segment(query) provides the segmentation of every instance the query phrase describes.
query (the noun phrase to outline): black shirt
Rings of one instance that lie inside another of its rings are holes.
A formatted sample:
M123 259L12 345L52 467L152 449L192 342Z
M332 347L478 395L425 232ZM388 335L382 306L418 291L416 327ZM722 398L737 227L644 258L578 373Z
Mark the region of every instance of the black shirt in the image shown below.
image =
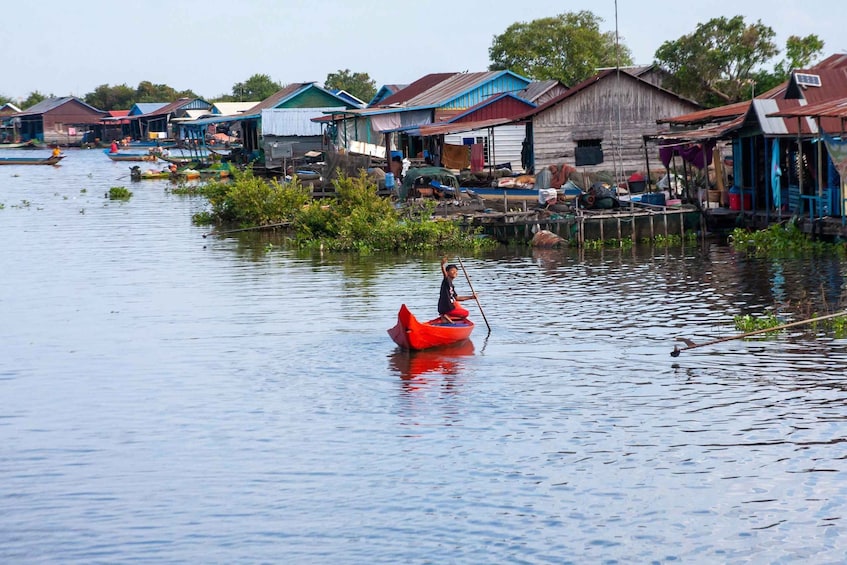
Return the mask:
M454 309L453 301L457 296L451 279L447 277L444 277L441 284L440 294L438 304L438 309L439 315L443 315Z

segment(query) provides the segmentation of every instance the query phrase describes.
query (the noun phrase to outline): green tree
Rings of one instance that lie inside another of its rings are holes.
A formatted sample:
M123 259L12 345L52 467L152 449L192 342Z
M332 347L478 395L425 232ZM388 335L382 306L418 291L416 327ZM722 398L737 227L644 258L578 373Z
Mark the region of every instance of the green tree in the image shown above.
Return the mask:
M171 102L181 98L197 98L197 96L192 90L177 91L173 88L167 85L161 84L154 84L149 81L141 81L135 91L135 98L131 103L164 102Z
M0 106L4 105L8 103L14 103L13 99L4 95L0 94Z
M31 92L30 93L27 98L23 100L20 106L21 110L25 110L31 107L48 98L52 98L54 97L53 93L48 96L43 94L36 90Z
M136 98L136 90L124 84L112 86L104 84L99 86L92 92L85 94L84 101L88 104L94 107L105 111L114 110L129 109L133 105Z
M282 89L282 85L274 81L267 74L255 74L243 82L239 82L233 85L232 90L232 94L235 101L262 101Z
M520 75L539 80L557 79L568 85L573 85L595 74L597 68L632 65L631 52L625 45L616 42L614 32L601 32L599 25L603 20L589 11L563 13L554 17L541 18L530 22L518 22L511 25L501 34L494 37L492 45L489 49L490 70L510 70Z
M363 73L359 72L353 73L348 69L340 70L340 68L337 72L328 74L324 83L326 88L331 89L343 90L365 102L370 101L376 93L376 85L375 81L371 79L368 73Z
M663 86L707 106L730 104L750 98L756 89L757 69L778 54L779 50L774 42L775 32L759 20L749 26L741 15L732 18L720 17L698 25L695 31L676 40L664 42L655 53L655 58L670 74Z
M781 84L787 80L794 69L806 69L816 62L823 54L824 42L816 35L812 34L806 37L790 36L786 42L785 57L775 65L773 71L761 70L754 75L754 93L757 95Z

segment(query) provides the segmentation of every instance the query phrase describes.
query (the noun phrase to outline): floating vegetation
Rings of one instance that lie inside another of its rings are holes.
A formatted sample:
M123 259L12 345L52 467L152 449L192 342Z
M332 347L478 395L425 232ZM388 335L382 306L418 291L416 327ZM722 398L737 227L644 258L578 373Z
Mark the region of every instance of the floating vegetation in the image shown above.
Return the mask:
M738 250L758 255L773 256L786 256L801 255L811 253L827 253L844 252L844 246L812 239L800 230L793 221L785 224L774 224L763 230L751 231L740 228L735 228L729 237L729 243Z
M748 315L739 315L734 317L734 323L737 330L747 333L765 330L770 328L774 328L774 332L764 332L768 334L780 331L782 326L788 323L784 320L780 320L775 314L768 314L761 316ZM820 320L813 319L823 316L833 316L833 314L822 314L814 313L808 317L808 326L811 331L827 331L832 332L835 338L843 338L847 337L847 315L832 317Z
M121 186L119 187L115 186L110 188L106 196L109 200L129 200L134 194L126 188Z
M83 188L80 191L81 194L83 194L87 193L87 189Z
M284 184L255 177L250 170L234 173L232 182L225 183L211 182L197 191L209 200L210 210L193 215L193 222L200 224L234 225L243 228L288 224L293 235L288 240L297 247L365 253L381 250L419 250L453 248L491 248L497 245L496 241L478 236L481 230L473 231L463 230L456 221L434 219L435 200L413 208L396 209L393 201L378 195L377 187L365 173L355 177L341 176L333 182L335 196L314 200L310 189L302 186L296 178Z
M623 248L628 249L634 246L634 241L629 236L621 239L597 239L585 240L583 244L585 249L590 250L597 250L607 248Z
M762 330L775 327L785 323L772 314L768 314L764 316L755 316L747 314L734 316L734 323L737 330L745 333Z

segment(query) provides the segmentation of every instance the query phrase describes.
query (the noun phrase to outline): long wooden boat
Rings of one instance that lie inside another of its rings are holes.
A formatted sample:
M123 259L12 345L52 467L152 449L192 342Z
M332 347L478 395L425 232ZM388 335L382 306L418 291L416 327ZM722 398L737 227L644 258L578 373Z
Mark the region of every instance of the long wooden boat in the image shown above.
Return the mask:
M389 335L396 344L403 348L413 350L421 350L444 346L457 343L469 338L474 328L474 323L467 319L457 320L452 323L445 323L438 318L425 322L419 322L404 303L400 308L398 315L398 321L395 326L387 331Z
M24 148L37 147L37 143L32 140L28 140L30 141L15 143L0 143L0 149L20 149Z
M104 153L113 161L156 161L157 157L156 155L144 152L125 152L111 153L109 149L103 149Z
M66 156L60 155L58 156L52 156L45 158L14 157L0 157L0 165L56 165Z

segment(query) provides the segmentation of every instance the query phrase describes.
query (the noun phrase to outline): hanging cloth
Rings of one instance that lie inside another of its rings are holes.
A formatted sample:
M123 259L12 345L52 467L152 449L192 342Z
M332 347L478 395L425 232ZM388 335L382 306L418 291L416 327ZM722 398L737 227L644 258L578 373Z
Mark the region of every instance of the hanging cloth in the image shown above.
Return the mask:
M484 146L480 143L471 144L470 163L471 173L481 173L484 169Z
M780 210L782 206L781 201L781 178L782 172L780 166L780 161L779 140L775 138L772 144L771 175L771 181L774 207L778 210Z

